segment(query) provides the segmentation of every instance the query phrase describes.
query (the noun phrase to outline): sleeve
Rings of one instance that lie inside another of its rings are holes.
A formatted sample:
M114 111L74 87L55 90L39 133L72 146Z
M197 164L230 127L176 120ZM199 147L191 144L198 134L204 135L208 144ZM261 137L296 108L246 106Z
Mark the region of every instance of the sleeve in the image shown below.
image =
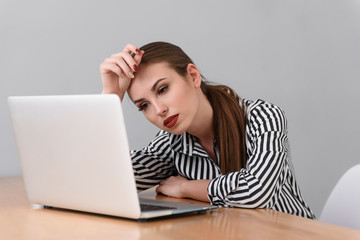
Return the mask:
M248 155L246 167L237 172L231 172L213 179L208 186L208 196L212 204L248 208L270 208L279 193L284 177L284 168L289 150L287 134L287 124L285 116L281 109L271 104L263 102L256 102L249 112L247 127Z
M135 178L138 191L146 190L147 189L158 184L160 182L175 174L175 171L171 149L168 136L161 131L152 142L148 146L141 150L131 150L131 156Z

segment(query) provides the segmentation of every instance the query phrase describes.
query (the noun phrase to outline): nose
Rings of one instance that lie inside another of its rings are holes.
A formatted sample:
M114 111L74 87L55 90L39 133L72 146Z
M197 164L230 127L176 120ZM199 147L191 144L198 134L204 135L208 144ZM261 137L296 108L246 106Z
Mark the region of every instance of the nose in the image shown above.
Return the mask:
M156 114L160 116L161 116L165 115L168 110L168 108L162 103L158 101L156 101L152 104L154 104Z

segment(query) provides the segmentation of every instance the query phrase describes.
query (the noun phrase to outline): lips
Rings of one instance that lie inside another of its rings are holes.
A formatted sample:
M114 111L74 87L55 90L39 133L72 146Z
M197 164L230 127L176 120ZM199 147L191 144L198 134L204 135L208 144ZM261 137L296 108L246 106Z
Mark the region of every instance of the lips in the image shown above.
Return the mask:
M172 128L177 122L179 115L177 114L175 115L173 115L164 120L163 125L164 123L164 126L168 128Z

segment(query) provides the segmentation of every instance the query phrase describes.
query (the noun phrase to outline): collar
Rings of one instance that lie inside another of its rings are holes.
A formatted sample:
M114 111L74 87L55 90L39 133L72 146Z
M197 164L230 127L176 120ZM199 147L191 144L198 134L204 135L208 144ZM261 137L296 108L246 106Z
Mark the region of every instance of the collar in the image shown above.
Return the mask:
M209 157L207 153L202 147L195 137L190 134L186 132L185 132L180 135L176 135L173 140L172 145L174 151L182 153L190 156Z

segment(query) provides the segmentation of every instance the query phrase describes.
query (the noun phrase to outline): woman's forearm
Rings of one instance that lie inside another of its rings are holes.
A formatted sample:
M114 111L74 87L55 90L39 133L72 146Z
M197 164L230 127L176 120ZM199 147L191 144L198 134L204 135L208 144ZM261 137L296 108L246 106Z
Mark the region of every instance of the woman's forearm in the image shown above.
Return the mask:
M207 202L209 202L208 196L208 192L207 188L211 180L188 180L183 183L181 187L181 191L184 197L202 201Z

